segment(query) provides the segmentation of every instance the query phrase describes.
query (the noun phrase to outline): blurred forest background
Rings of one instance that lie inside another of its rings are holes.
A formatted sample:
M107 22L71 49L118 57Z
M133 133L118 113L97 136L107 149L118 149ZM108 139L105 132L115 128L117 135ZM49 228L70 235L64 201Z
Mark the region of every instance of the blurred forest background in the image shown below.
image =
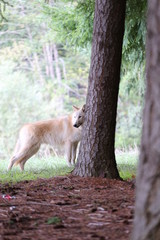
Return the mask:
M49 0L45 2L44 0L11 0L8 4L0 3L1 11L0 38L0 146L0 159L8 158L13 149L18 129L25 123L50 118L69 113L72 111L72 105L81 106L85 101L86 96L90 61L92 35L94 11L94 0L78 0L74 1L64 0ZM116 148L120 150L134 148L139 146L142 123L141 117L142 115L144 91L145 67L144 57L145 53L146 11L146 0L136 1L127 0L126 25L123 49L123 56L117 120L116 143Z

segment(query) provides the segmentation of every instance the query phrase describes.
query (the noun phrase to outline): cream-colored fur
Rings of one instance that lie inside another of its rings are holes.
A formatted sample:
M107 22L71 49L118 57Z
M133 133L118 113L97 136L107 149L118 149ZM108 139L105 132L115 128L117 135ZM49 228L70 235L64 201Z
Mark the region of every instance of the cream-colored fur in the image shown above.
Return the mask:
M84 119L84 105L81 109L74 106L74 110L75 110L72 114L67 116L45 121L41 121L34 123L29 123L25 125L20 129L19 136L13 155L10 160L9 167L8 165L8 170L11 170L14 164L20 164L21 170L24 170L24 166L26 161L37 152L42 144L48 144L54 146L58 145L61 146L65 146L65 150L67 158L68 165L75 164L76 152L78 143L81 139L82 130L82 126Z

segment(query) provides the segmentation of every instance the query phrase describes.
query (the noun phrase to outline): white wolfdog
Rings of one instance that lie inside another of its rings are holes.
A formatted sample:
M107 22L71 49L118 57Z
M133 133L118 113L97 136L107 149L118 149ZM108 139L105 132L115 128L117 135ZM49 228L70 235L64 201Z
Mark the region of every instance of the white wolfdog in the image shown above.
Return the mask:
M19 136L18 140L15 147L13 155L10 160L9 167L8 165L8 170L11 170L13 165L20 165L22 172L24 169L25 162L39 150L41 144L48 144L53 146L58 145L63 146L64 144L68 163L68 165L75 164L76 152L78 143L81 139L82 133L82 125L84 121L85 104L82 108L78 108L73 105L74 112L67 116L49 120L45 121L41 121L34 123L29 123L25 125L20 129Z

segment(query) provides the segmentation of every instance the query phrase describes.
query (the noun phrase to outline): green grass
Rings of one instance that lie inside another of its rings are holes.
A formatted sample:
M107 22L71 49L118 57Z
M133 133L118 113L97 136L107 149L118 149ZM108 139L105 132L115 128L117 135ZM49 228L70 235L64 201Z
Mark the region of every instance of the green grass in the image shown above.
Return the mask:
M39 178L50 178L56 176L64 175L70 173L73 168L72 167L68 167L66 162L63 158L57 157L39 158L33 157L27 161L25 165L25 171L23 172L20 171L20 167L18 166L13 166L12 171L7 172L7 168L9 161L0 160L0 182L4 183L7 182L12 182L14 183L25 180L35 180Z
M124 150L125 151L116 151L116 157L118 168L120 175L123 179L129 179L136 175L137 166L138 160L138 150L136 149L132 149L128 151Z
M73 168L72 167L68 167L66 162L64 158L60 157L55 157L41 158L31 157L33 158L29 159L25 165L25 171L21 173L19 166L14 166L11 171L7 172L7 168L9 161L3 160L0 161L0 181L1 183L10 182L14 183L25 180L35 180L39 178L50 178L56 176L64 175L70 173ZM118 168L120 175L123 179L127 179L131 178L136 175L137 162L138 156L137 150L130 150L128 151L118 151L116 152L116 156Z

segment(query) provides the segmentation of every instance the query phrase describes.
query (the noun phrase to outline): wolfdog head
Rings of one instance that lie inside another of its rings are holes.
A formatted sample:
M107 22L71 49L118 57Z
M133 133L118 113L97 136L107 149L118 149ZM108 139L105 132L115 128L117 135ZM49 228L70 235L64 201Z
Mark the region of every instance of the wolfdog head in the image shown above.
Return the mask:
M85 111L85 106L84 104L82 108L79 108L75 106L73 106L74 111L72 117L72 122L73 126L77 128L81 126L82 125L84 121Z

